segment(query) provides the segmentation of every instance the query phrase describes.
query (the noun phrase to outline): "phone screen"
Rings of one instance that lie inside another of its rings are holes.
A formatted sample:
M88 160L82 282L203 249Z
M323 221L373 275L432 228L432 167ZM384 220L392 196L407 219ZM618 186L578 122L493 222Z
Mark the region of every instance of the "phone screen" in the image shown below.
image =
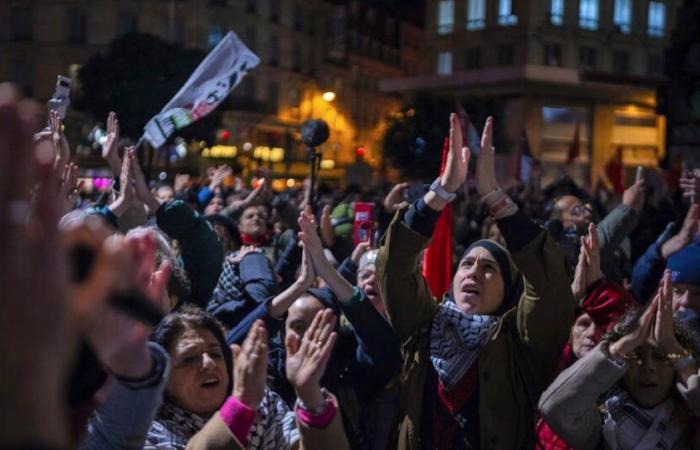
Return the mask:
M368 241L372 239L374 224L373 219L374 203L364 202L355 202L354 213L353 239L355 246L359 243Z

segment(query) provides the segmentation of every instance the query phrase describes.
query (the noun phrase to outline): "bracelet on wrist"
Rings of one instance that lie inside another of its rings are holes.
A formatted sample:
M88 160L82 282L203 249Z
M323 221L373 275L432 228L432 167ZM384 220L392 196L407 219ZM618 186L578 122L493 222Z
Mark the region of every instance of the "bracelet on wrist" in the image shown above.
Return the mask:
M673 365L676 370L680 371L684 370L691 365L696 361L692 354L687 350L684 349L682 352L678 353L672 352L666 353L666 359Z
M329 405L331 401L331 397L326 388L322 388L321 390L324 401L319 407L315 408L310 408L306 405L304 403L301 398L297 397L296 403L296 407L303 410L309 414L313 416L317 416L322 415L328 410Z
M502 189L499 187L482 197L481 199L486 205L489 211L489 215L496 220L514 215L518 211L518 207Z

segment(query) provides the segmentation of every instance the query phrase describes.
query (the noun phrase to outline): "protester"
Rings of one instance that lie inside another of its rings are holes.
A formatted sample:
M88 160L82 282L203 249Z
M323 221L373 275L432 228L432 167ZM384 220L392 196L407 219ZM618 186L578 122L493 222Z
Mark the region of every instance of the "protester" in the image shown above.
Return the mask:
M600 251L596 226L589 222L587 235L581 238L581 247L572 288L572 292L575 298L584 298L580 305L575 311L576 318L572 327L570 337L562 352L558 371L564 370L593 349L616 322L626 314L632 313L638 305L633 297L619 285L604 278L600 265ZM537 441L535 448L546 450L567 450L573 448L553 432L546 422L541 417L536 424Z
M559 436L575 449L696 448L700 442L698 422L700 415L700 375L694 350L697 344L696 337L674 323L670 276L668 271L664 277L662 287L642 315L630 316L621 320L600 344L562 373L542 395L539 406L545 419Z
M378 276L389 318L403 345L402 390L400 394L402 405L398 442L393 445L400 449L494 447L523 448L530 437L534 410L539 393L546 388L556 369L557 357L568 336L573 319L574 303L568 284L563 254L547 233L524 216L498 186L495 176L494 153L491 142L492 118L486 121L477 164L477 184L479 193L499 225L511 252L491 241L477 241L462 257L449 295L437 304L415 263L421 249L428 241L439 212L465 181L469 159L469 149L462 147L461 125L454 113L450 119L450 143L445 170L428 193L409 208L398 212L381 246L378 259Z
M302 339L290 336L286 342L288 353L287 376L293 384L300 401L295 414L276 394L265 387L267 352L267 334L261 322L255 323L242 347L234 347L233 357L226 345L221 327L212 316L199 309L187 307L170 315L153 332L152 339L168 350L173 363L172 373L165 391L165 399L149 432L145 448L185 449L188 445L194 448L207 448L215 442L218 448L226 440L232 448L265 449L290 449L297 445L299 439L298 420L301 429L316 429L309 436L309 440L320 439L322 443L310 443L304 448L322 448L328 442L339 448L347 447L342 427L337 420L337 404L332 396L324 394L318 384L336 339L335 333L331 332L335 317L330 311L322 311L317 314L309 331Z
M0 377L2 448L188 448L317 449L614 448L700 448L698 351L700 343L700 243L698 236L700 177L689 171L676 186L665 186L661 175L648 170L619 199L598 186L588 193L565 174L546 186L539 171L523 182L496 182L491 118L484 128L474 184L466 183L469 158L456 117L451 117L449 147L444 173L430 188L417 180L379 188L321 183L311 197L311 182L277 192L272 172L259 168L248 181L229 166L205 167L150 184L114 113L108 114L101 154L114 182L100 193L79 182L86 172L76 164L60 117L18 97L14 87L0 83L0 246L8 266L0 274L4 307L0 325L3 365ZM431 267L453 280L445 298L434 299L422 277L423 250L445 205L452 201L452 266ZM372 238L355 244L354 225L358 201L374 203ZM650 246L665 224L687 208L686 220L672 224Z

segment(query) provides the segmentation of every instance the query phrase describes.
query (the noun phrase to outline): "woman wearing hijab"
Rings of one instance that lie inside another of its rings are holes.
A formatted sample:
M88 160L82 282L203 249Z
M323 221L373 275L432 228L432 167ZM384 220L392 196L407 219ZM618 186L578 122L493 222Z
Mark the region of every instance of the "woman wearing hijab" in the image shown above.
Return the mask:
M439 303L432 296L417 263L420 252L428 243L437 217L466 179L470 150L462 145L461 127L456 115L451 114L450 145L444 174L433 183L429 192L410 207L398 211L383 240L377 261L377 274L391 324L402 342L401 402L397 449L526 448L534 443L533 417L539 395L552 379L563 347L569 336L575 306L562 252L548 234L522 213L496 183L492 139L492 118L487 119L477 163L477 189L505 239L508 249L492 241L482 240L471 245L460 261L449 294Z

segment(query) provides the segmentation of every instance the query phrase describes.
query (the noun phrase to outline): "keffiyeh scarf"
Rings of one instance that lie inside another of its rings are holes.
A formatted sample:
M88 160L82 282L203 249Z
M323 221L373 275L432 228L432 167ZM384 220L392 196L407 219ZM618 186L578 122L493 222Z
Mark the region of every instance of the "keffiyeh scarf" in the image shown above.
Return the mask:
M683 433L683 424L673 420L674 402L671 398L651 409L645 409L640 406L622 388L615 388L606 396L603 428L602 433L608 447L613 450L633 450L671 449Z
M430 360L438 375L440 381L445 388L452 389L464 376L477 358L480 350L486 343L497 320L496 316L480 315L468 315L459 310L454 302L449 300L443 302L434 317L431 330L430 347Z
M249 434L246 449L253 450L289 450L299 439L299 435L296 425L296 417L279 396L266 387L263 398L257 412L256 419ZM206 425L207 419L192 412L186 411L170 402L165 401L159 409L154 422L149 430L144 449L166 449L178 450L185 449L189 440Z

